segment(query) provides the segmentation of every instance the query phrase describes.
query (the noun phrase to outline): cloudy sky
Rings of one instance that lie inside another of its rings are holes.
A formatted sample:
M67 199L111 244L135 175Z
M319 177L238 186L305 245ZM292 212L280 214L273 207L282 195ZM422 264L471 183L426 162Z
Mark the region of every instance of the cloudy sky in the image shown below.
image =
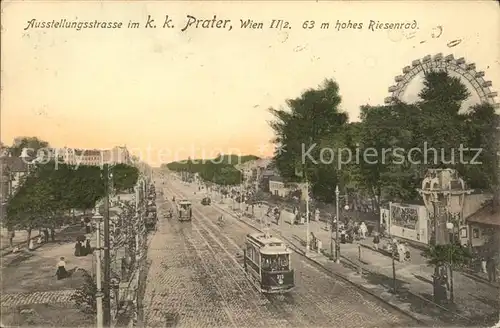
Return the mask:
M210 157L218 153L270 153L271 147L262 147L273 137L267 122L270 118L267 108L283 106L285 99L298 96L305 89L318 86L326 77L339 82L343 109L349 113L351 120L357 120L361 104L382 104L395 77L415 59L436 53L451 54L475 63L498 92L500 83L500 24L497 3L472 1L350 2L249 1L238 3L211 2L39 1L2 1L2 48L1 141L8 144L19 135L39 136L57 147L92 148L107 148L117 145L125 145L154 165L189 156ZM38 21L123 21L122 29L68 29L26 28L31 19ZM182 32L188 15L201 19L231 20L232 29L197 29L193 26ZM382 22L417 22L417 30L368 30L371 20ZM418 77L412 82L403 98L409 101L415 100L420 84ZM240 19L264 22L264 29L241 29ZM364 24L362 29L336 30L336 21ZM272 18L289 21L291 29L269 29ZM144 28L148 15L155 19L156 28ZM166 14L172 19L173 29L162 28ZM315 20L315 29L302 29L305 20ZM129 21L140 22L138 30L126 28ZM322 22L330 22L330 29L319 29ZM461 40L454 48L448 45L453 40ZM470 102L476 102L478 98L474 95Z

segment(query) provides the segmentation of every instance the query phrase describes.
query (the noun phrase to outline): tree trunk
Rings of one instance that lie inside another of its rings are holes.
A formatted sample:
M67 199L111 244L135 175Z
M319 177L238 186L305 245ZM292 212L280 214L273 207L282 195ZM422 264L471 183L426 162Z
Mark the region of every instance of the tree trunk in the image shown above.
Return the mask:
M449 275L450 293L450 302L453 303L454 303L454 288L453 273L453 269L450 265L449 267Z
M27 231L27 240L28 244L31 238L32 230L32 228L28 228Z
M443 272L446 268L445 267L443 271L443 267L442 265L436 265L435 268L433 278L433 286L434 302L438 304L442 304L443 302L447 300L447 291L445 279Z

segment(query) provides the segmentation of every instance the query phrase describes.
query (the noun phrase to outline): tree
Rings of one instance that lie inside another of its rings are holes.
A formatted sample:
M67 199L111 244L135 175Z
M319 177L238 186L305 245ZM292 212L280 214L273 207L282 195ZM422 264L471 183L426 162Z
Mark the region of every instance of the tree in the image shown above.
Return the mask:
M198 173L203 180L212 182L221 185L236 185L241 183L242 179L241 172L234 167L234 165L225 163L220 156L218 158L211 160L193 160L189 158L188 160L179 162L174 162L166 164L167 168L170 170L178 172L188 172L191 174ZM233 164L238 164L237 159ZM231 161L232 159L227 158L227 161Z
M113 166L111 170L113 175L112 182L115 189L119 191L123 191L131 189L135 186L139 177L139 171L136 167L124 164L118 164Z
M293 181L300 180L304 178L311 182L314 196L328 200L332 200L332 190L337 182L335 164L331 163L318 165L320 161L321 145L325 139L331 136L347 123L348 117L346 113L340 111L341 99L338 84L332 80L327 79L316 89L310 89L303 92L298 98L286 100L287 108L278 110L273 108L268 109L275 118L269 123L275 134L274 142L277 147L277 151L274 156L276 166L283 177ZM305 155L310 153L310 157Z
M416 190L420 182L422 168L415 162L408 159L408 151L416 146L420 140L419 127L420 110L415 106L402 103L386 106L362 107L361 117L362 121L359 150L361 157L353 175L357 180L358 186L366 191L372 199L380 200L384 198L405 201L419 197ZM380 204L376 203L377 209Z
M32 229L46 227L54 228L61 225L60 216L63 212L72 209L81 209L85 210L94 207L96 202L104 196L104 182L98 167L81 165L77 166L72 166L64 164L57 164L52 162L44 165L38 165L33 169L20 189L8 203L6 221L8 226L13 228L17 227L27 229L29 238Z
M438 302L447 298L446 291L443 287L445 284L450 293L450 301L454 302L453 281L453 271L468 264L472 256L468 248L456 243L431 246L422 253L423 256L427 258L427 264L430 266L434 266L435 270L433 282L434 288L434 297ZM448 269L449 275L442 274Z
M73 169L72 179L68 181L66 190L70 196L70 208L79 209L85 211L93 208L98 200L104 197L105 193L105 189L104 180L100 168L95 166L89 166L81 165Z
M498 171L499 162L497 153L499 148L499 143L500 137L498 127L500 123L499 117L491 104L479 104L472 107L468 113L464 115L464 130L467 137L467 147L472 148L481 149L479 156L474 159L476 151L467 154L466 160L468 164L462 163L458 168L469 185L473 188L488 190L496 195L498 192L498 180L499 176ZM476 163L471 163L473 158Z
M18 157L21 155L24 148L28 148L32 150L31 155L36 155L37 151L40 149L49 147L49 143L40 139L37 137L16 137L11 148L10 149L12 156Z

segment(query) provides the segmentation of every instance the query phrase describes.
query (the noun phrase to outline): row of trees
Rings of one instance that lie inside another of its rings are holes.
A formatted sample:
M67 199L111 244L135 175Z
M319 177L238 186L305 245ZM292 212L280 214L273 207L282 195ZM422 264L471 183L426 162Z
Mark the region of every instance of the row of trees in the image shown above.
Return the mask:
M274 157L277 168L284 177L293 180L309 180L314 198L329 203L334 201L336 185L356 198L370 198L379 210L381 201L387 200L409 202L421 199L417 191L427 170L431 168L452 168L458 171L471 188L484 190L498 195L498 134L499 118L491 104L479 104L463 111L463 104L471 95L459 78L451 77L445 72L430 72L425 75L424 86L418 95L421 100L412 104L400 102L390 105L361 107L360 122L349 122L347 114L341 110L341 99L338 86L333 80L327 80L318 88L305 91L298 98L286 100L287 109L269 109L275 118L270 124L275 134L276 153ZM437 300L446 299L446 290L442 287L446 280L445 268L449 268L450 290L450 300L453 301L453 269L469 263L471 256L469 250L459 245L451 244L431 246L423 255L428 258L428 264L435 266L434 283L434 294ZM309 156L303 156L308 151Z
M236 155L219 155L217 158L209 160L195 160L189 159L185 161L166 163L166 167L170 170L178 172L187 172L193 174L197 173L202 179L219 185L233 185L240 184L243 178L241 170L236 169L234 165L243 163L249 161L258 159L258 157L252 155L242 156L240 157Z
M463 102L471 96L468 90L459 78L449 76L446 72L431 72L426 75L423 88L419 93L420 101L413 104L398 102L392 105L361 107L360 122L349 122L347 113L342 111L338 84L328 79L318 88L305 91L298 98L286 100L287 109L269 109L274 117L270 124L275 134L274 144L278 147L274 157L277 168L285 178L292 180L302 180L306 177L311 183L313 197L324 202L332 202L335 196L334 189L337 184L348 192L361 194L375 200L411 201L420 199L417 192L427 168L456 168L465 179L470 187L494 192L498 190L497 181L498 158L496 154L499 118L490 104L478 104L465 111L461 110Z
M73 209L85 211L94 208L97 201L105 196L105 178L100 167L81 165L76 166L58 163L46 163L48 164L34 166L27 176L23 178L22 185L8 202L7 208L6 225L12 229L26 229L30 235L32 229L41 228L54 228L62 224L62 217ZM117 164L110 168L111 178L110 183L115 191L123 191L131 189L136 184L139 174L137 168L124 164Z

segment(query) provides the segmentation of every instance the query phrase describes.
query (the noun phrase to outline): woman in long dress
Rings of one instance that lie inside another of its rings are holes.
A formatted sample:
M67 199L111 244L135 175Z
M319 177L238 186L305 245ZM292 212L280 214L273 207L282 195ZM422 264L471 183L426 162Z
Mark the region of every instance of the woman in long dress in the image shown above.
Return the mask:
M65 264L65 259L64 257L60 257L60 259L58 263L57 264L57 268L56 272L57 280L63 279L67 277L68 275L68 273L65 267L66 263Z
M80 241L77 241L75 245L75 249L74 254L76 257L82 256L82 246Z
M91 254L92 252L92 248L90 244L90 240L88 237L86 240L85 251L85 255Z

